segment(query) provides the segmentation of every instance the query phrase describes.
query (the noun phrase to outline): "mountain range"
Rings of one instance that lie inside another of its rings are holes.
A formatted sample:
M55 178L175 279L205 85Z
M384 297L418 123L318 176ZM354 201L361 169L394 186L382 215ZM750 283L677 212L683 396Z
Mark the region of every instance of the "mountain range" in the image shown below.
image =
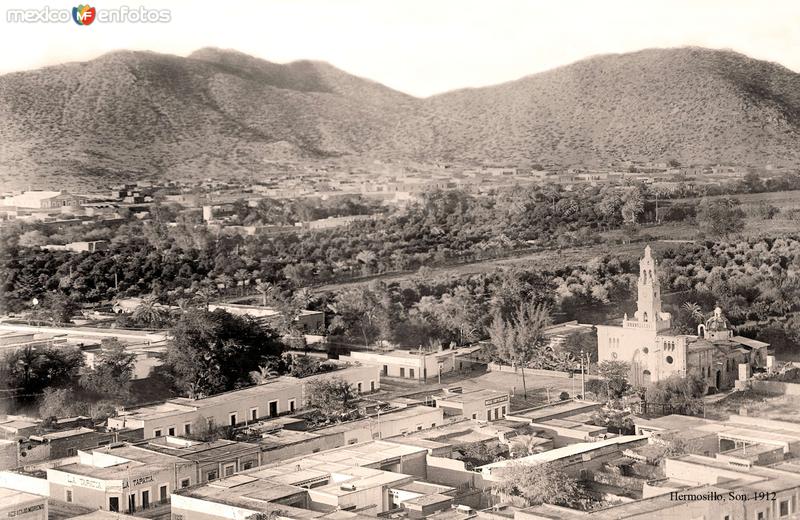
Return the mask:
M728 163L762 165L767 163L797 165L800 161L800 75L778 64L756 60L734 52L699 48L653 49L625 54L599 56L495 86L459 90L420 99L345 72L323 62L305 61L279 65L234 51L206 48L184 57L146 52L116 51L87 62L71 63L0 76L0 180L24 179L33 183L60 178L98 178L108 180L253 175L265 171L271 161L349 157L371 160L503 164L554 162L560 164L593 163L621 160L677 160L684 164Z

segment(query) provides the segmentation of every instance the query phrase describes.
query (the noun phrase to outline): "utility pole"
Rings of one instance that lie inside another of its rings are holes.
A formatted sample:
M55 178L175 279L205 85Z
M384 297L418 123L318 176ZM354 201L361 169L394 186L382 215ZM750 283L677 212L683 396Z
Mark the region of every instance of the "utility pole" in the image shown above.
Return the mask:
M585 399L585 376L584 357L584 353L582 349L580 352L581 374L581 399Z

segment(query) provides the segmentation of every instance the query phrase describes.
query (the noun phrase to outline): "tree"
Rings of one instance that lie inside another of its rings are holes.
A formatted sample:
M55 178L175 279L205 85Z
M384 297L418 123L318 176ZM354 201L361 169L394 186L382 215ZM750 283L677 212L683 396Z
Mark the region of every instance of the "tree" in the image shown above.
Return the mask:
M124 402L128 399L136 356L126 351L123 345L115 338L101 340L101 351L98 355L93 368L84 373L80 379L80 386L94 393L106 396L113 396Z
M722 198L712 199L704 198L700 203L700 209L698 212L697 219L701 229L710 236L724 238L732 234L738 233L744 229L745 221L744 219L745 215L737 199L727 198Z
M46 388L42 397L38 408L39 416L44 419L53 418L57 419L62 418L89 414L89 408L86 403L76 400L74 392L69 389L63 388Z
M706 394L708 386L704 379L698 373L690 372L687 376L673 375L666 379L655 382L648 387L645 394L645 400L648 407L655 407L664 413L675 413L690 414L697 413L702 410L704 405L702 397Z
M275 296L277 292L277 288L274 284L267 282L258 282L256 285L256 289L261 296L262 300L262 306L267 306L268 302L272 301Z
M312 381L308 385L308 391L307 406L316 410L317 414L326 422L338 422L353 417L357 410L356 402L358 398L358 394L354 387L344 380L338 377L324 377L324 378Z
M23 402L30 401L48 387L66 386L75 379L84 362L83 356L79 349L66 347L57 348L53 347L27 347L7 353L3 359L0 369L0 385L7 390L12 390Z
M598 373L606 381L606 387L609 397L614 398L620 398L629 386L628 380L630 372L630 367L629 363L622 361L612 361L606 360L598 363Z
M182 315L171 331L172 342L168 346L166 362L175 376L178 385L194 397L209 395L251 384L251 372L256 371L271 357L281 355L283 347L274 331L261 325L250 317L233 315L220 309L211 312L196 308Z
M297 355L292 357L291 369L290 374L291 376L300 378L309 376L319 372L319 361L312 357L307 355Z
M280 520L280 518L284 516L288 516L284 511L279 509L275 509L265 513L261 512L255 513L245 517L245 520Z
M698 324L702 323L705 318L704 314L700 305L695 302L690 302L688 301L683 303L682 309Z
M636 224L638 217L644 210L644 198L639 188L635 187L625 194L621 208L621 212L623 219L623 221L629 224Z
M524 396L527 398L527 392L524 368L535 359L539 357L538 362L542 364L551 352L546 352L543 331L551 322L549 308L541 304L527 303L520 305L511 319L505 320L498 309L495 314L488 331L492 343L496 350L496 356L505 362L520 367L522 374Z
M331 323L331 330L341 332L352 337L361 336L364 342L364 346L369 346L375 339L378 334L377 322L379 303L375 295L367 287L359 287L340 292L328 307L336 314Z
M547 462L536 464L526 464L522 462L512 462L505 470L502 476L502 480L496 485L496 490L507 495L523 497L529 505L551 504L565 506L575 506L581 503L583 496L582 488L577 480L566 473L560 464L553 462Z
M152 328L157 328L163 325L164 318L164 314L161 309L156 296L151 294L144 297L134 310L132 316L135 321Z
M19 235L18 240L18 246L23 247L37 248L46 244L47 244L48 238L41 231L37 230L31 230L23 233Z
M475 340L480 329L484 307L465 286L458 286L451 292L444 294L438 301L432 298L423 298L416 308L429 316L445 331L455 339L457 345L461 346L468 342Z
M53 325L64 323L69 323L72 317L78 309L78 305L71 298L60 292L52 291L45 294L36 314L43 319L48 321Z

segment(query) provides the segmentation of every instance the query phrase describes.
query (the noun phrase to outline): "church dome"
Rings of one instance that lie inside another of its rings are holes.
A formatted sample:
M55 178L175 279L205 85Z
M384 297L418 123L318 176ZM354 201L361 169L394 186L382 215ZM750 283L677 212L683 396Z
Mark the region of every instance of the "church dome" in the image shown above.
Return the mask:
M728 320L722 315L722 311L720 307L716 307L713 316L706 320L705 327L706 331L720 331L727 330L730 328Z

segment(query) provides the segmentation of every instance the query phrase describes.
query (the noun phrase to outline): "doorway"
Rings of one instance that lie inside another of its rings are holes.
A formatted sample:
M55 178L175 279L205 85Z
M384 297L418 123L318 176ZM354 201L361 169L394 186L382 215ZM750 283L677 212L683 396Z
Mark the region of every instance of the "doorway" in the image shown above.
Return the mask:
M717 390L720 390L722 385L721 372L722 371L718 370L716 372L716 376L715 380L716 382L716 386Z
M150 503L149 494L149 490L144 490L140 493L142 493L142 507L143 509L147 509L149 507Z

